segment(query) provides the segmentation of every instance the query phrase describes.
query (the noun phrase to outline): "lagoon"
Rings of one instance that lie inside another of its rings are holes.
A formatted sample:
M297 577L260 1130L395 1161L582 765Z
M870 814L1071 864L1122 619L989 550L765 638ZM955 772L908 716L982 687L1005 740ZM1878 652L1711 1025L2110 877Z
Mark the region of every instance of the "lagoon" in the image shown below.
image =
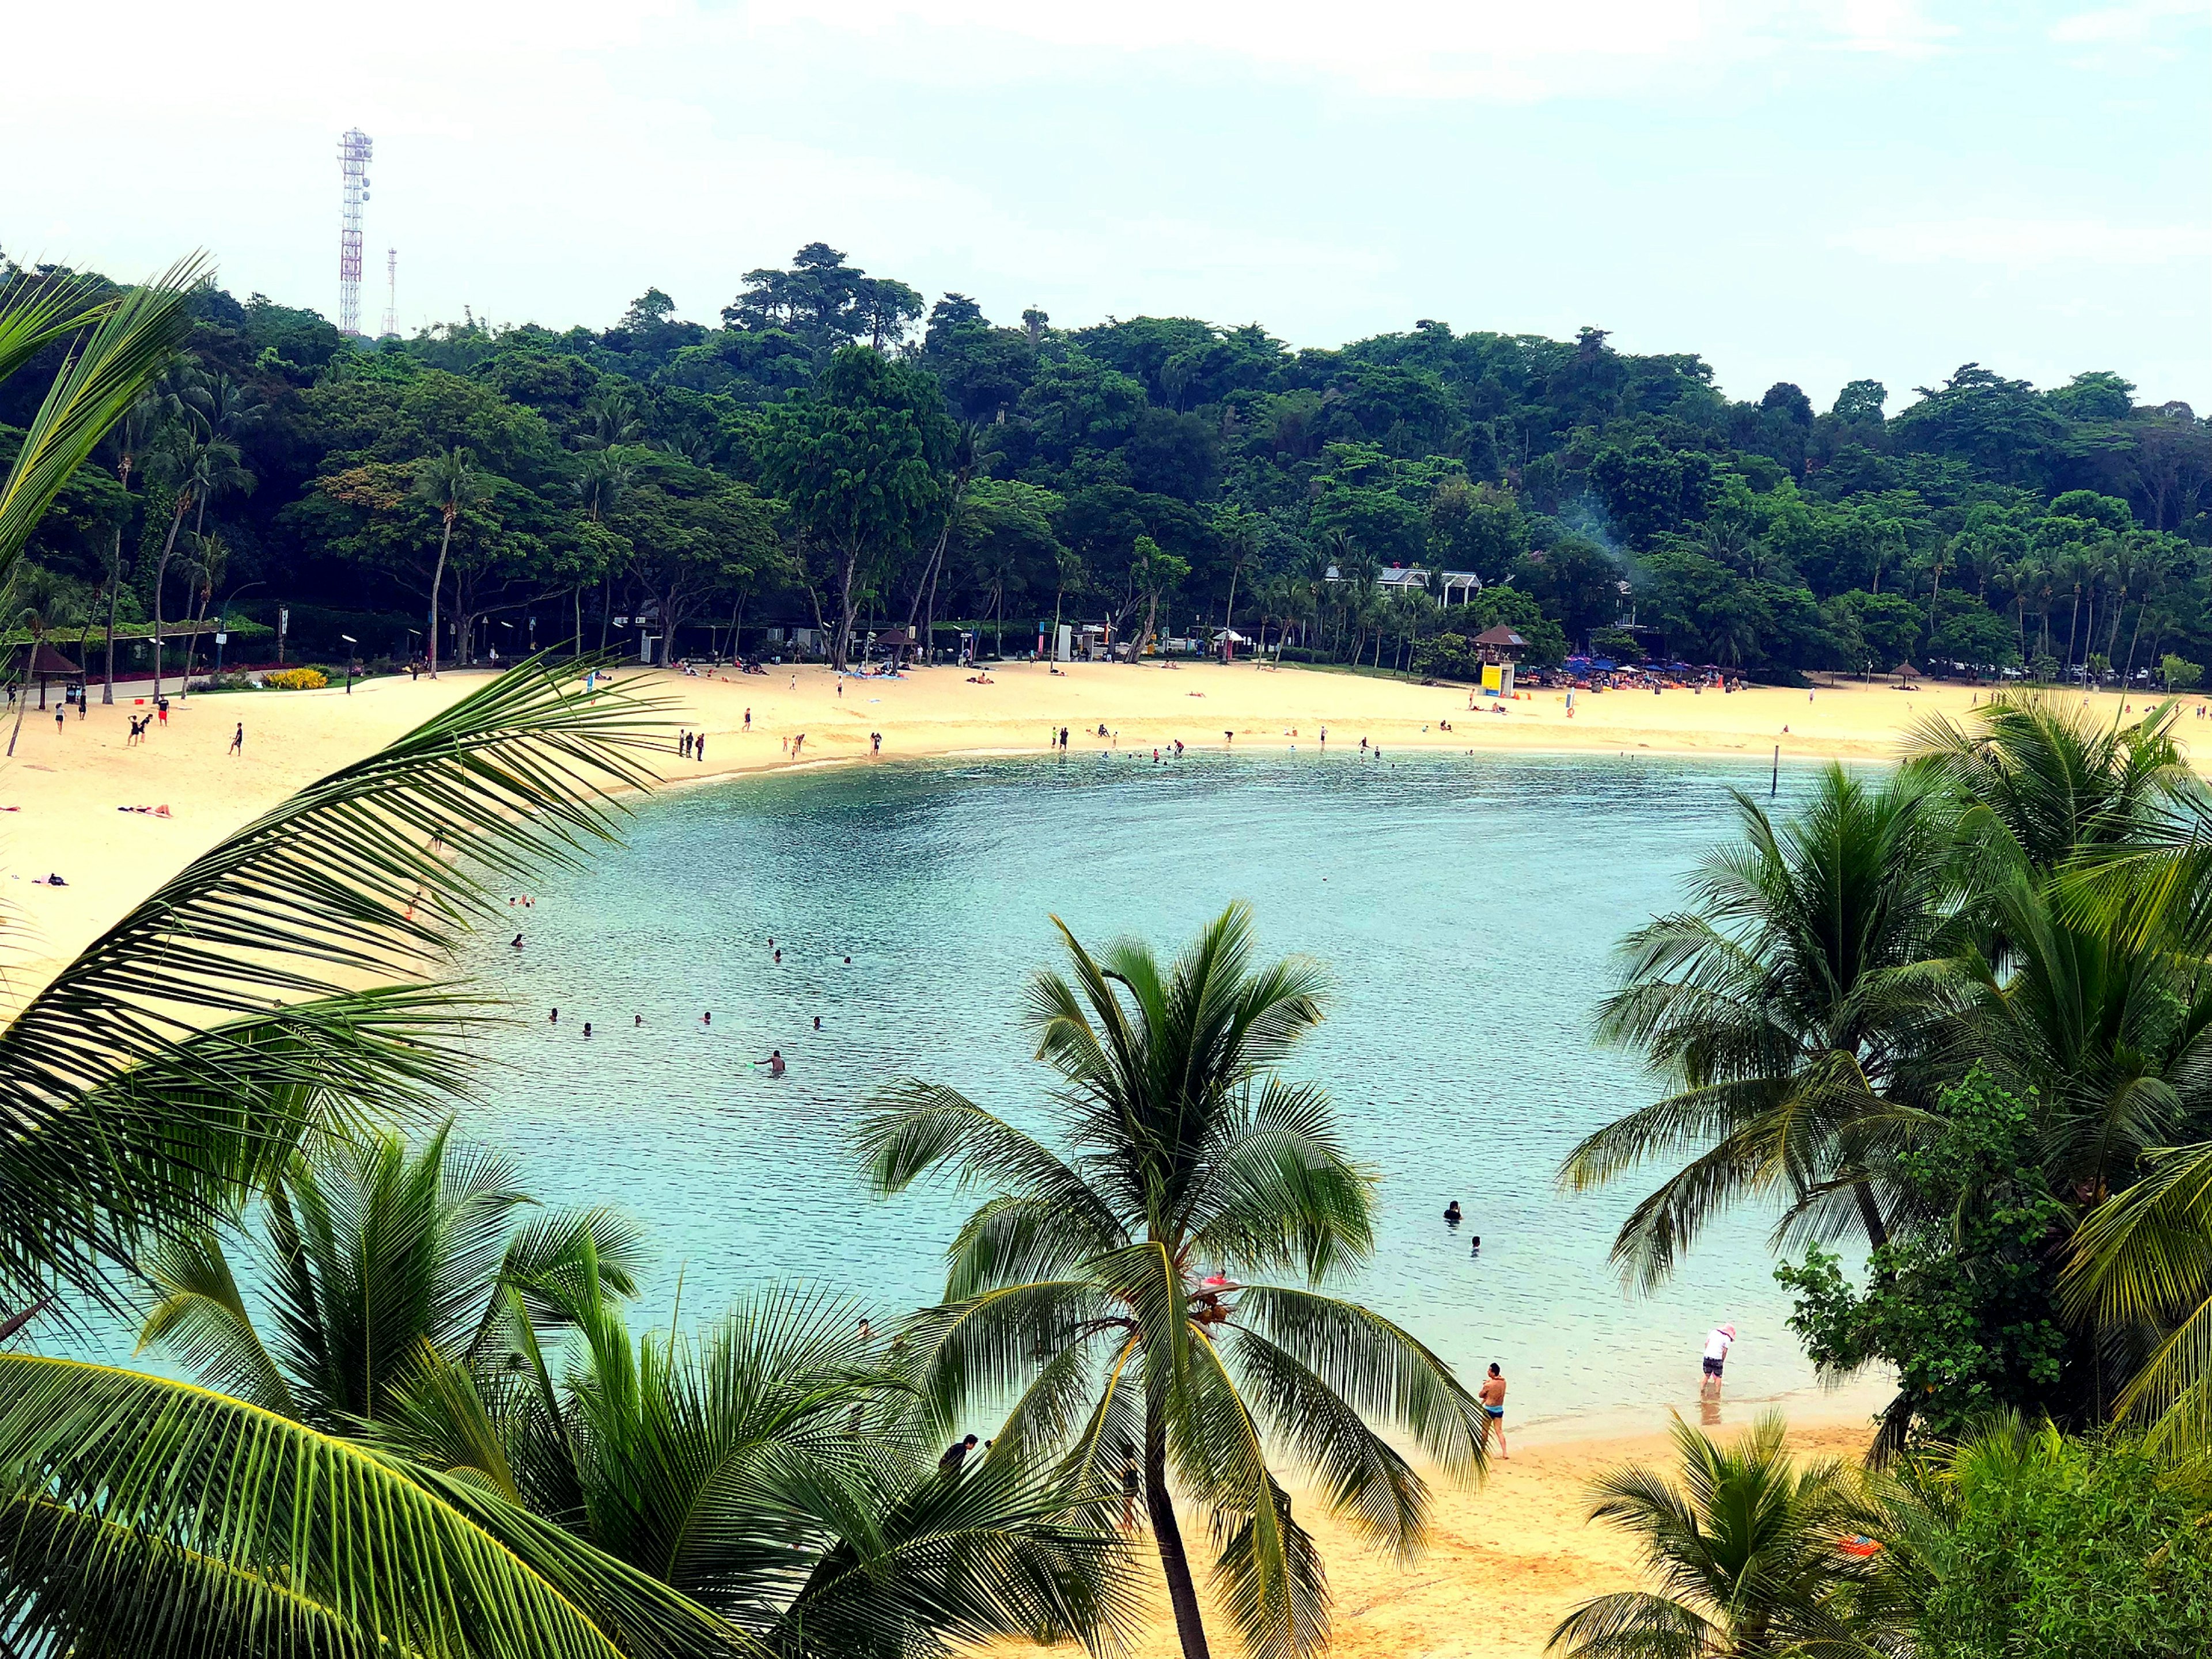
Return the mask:
M1737 1401L1808 1387L1759 1215L1738 1215L1710 1231L1671 1284L1650 1297L1626 1293L1606 1258L1613 1230L1649 1180L1577 1198L1554 1187L1559 1158L1584 1132L1654 1093L1632 1057L1592 1048L1588 1028L1620 935L1680 898L1684 872L1733 827L1732 787L1767 790L1765 770L1649 757L1395 755L1381 763L1302 744L1297 754L985 759L794 770L670 792L640 806L620 847L539 890L515 917L524 951L488 933L462 965L517 1014L490 1042L482 1098L462 1111L465 1134L520 1155L526 1187L548 1203L613 1202L644 1221L656 1251L641 1318L705 1317L765 1278L805 1279L861 1294L879 1326L939 1294L942 1247L974 1200L938 1189L880 1202L866 1194L843 1140L876 1090L905 1074L949 1085L1033 1127L1050 1075L1030 1060L1019 1016L1026 977L1057 957L1052 914L1094 945L1126 933L1174 947L1233 898L1254 904L1263 951L1318 957L1335 985L1328 1019L1291 1068L1334 1096L1349 1144L1378 1180L1378 1251L1346 1289L1409 1327L1471 1378L1493 1358L1506 1368L1521 1422L1693 1398L1703 1332L1724 1318L1740 1328L1729 1389ZM781 1080L753 1064L775 1047L790 1064ZM1440 1217L1455 1196L1468 1218L1455 1231ZM1782 806L1810 773L1784 771Z

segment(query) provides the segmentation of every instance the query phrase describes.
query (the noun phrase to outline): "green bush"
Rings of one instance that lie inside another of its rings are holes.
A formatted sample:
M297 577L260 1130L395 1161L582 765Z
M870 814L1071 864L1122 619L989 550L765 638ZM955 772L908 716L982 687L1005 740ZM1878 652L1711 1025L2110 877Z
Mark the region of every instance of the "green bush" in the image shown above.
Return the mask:
M2066 1437L2048 1428L2026 1431L2014 1426L1974 1440L1936 1467L1907 1472L1905 1484L1924 1494L1917 1524L1901 1528L1899 1569L1912 1582L1906 1602L1918 1607L1911 1650L1918 1659L2172 1659L2212 1653L2212 1473L2201 1462L2178 1465L2156 1457L2132 1441Z

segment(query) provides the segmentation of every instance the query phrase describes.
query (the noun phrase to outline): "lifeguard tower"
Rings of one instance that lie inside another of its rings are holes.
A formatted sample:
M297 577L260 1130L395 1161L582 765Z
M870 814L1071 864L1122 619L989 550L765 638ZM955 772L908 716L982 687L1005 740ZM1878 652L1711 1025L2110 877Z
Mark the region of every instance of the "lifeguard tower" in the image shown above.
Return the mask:
M1529 649L1528 641L1508 624L1498 624L1478 635L1473 642L1480 656L1482 692L1489 696L1503 698L1513 695L1516 666L1519 657Z

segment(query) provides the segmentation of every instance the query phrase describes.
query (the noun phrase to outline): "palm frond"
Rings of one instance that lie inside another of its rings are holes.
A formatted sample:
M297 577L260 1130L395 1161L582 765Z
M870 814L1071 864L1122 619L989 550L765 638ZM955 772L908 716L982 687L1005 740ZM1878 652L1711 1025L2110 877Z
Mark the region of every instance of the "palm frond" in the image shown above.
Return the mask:
M12 1638L94 1652L410 1653L600 1659L730 1650L733 1641L696 1608L540 1521L480 1495L458 1502L454 1485L255 1407L182 1384L106 1367L0 1354L0 1539L8 1567Z
M388 1104L417 1103L458 1074L450 1040L473 1017L468 1000L433 988L363 996L359 982L410 979L442 959L467 918L489 908L486 878L574 860L583 844L611 834L617 789L651 783L636 752L648 744L643 704L612 689L586 693L532 662L494 680L376 755L325 778L196 860L96 939L0 1029L0 1090L8 1133L0 1139L0 1185L21 1216L52 1208L44 1236L20 1223L0 1231L0 1294L58 1281L102 1293L108 1262L146 1225L201 1228L212 1222L210 1194L316 1125L305 1106L371 1095L381 1079ZM194 1109L200 1083L218 1095L239 1081L233 1117ZM271 1086L278 1060L320 1092ZM317 1050L318 1036L340 1040L330 1053Z
M91 296L83 286L64 283L6 299L0 316L0 374L4 374L45 343L88 324L92 332L69 356L33 416L13 463L0 484L0 589L6 586L31 534L63 486L174 354L188 327L187 301L209 269L203 256L196 254L176 262L161 276L105 304L87 304Z

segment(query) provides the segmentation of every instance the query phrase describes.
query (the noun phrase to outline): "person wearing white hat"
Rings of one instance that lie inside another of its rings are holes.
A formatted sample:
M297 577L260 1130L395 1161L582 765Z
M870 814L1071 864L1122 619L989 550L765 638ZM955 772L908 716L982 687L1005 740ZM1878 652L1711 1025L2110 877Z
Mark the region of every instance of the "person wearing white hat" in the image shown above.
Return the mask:
M1702 1366L1701 1398L1709 1395L1717 1400L1721 1389L1724 1362L1729 1350L1736 1339L1736 1329L1732 1324L1723 1324L1710 1331L1704 1347Z

